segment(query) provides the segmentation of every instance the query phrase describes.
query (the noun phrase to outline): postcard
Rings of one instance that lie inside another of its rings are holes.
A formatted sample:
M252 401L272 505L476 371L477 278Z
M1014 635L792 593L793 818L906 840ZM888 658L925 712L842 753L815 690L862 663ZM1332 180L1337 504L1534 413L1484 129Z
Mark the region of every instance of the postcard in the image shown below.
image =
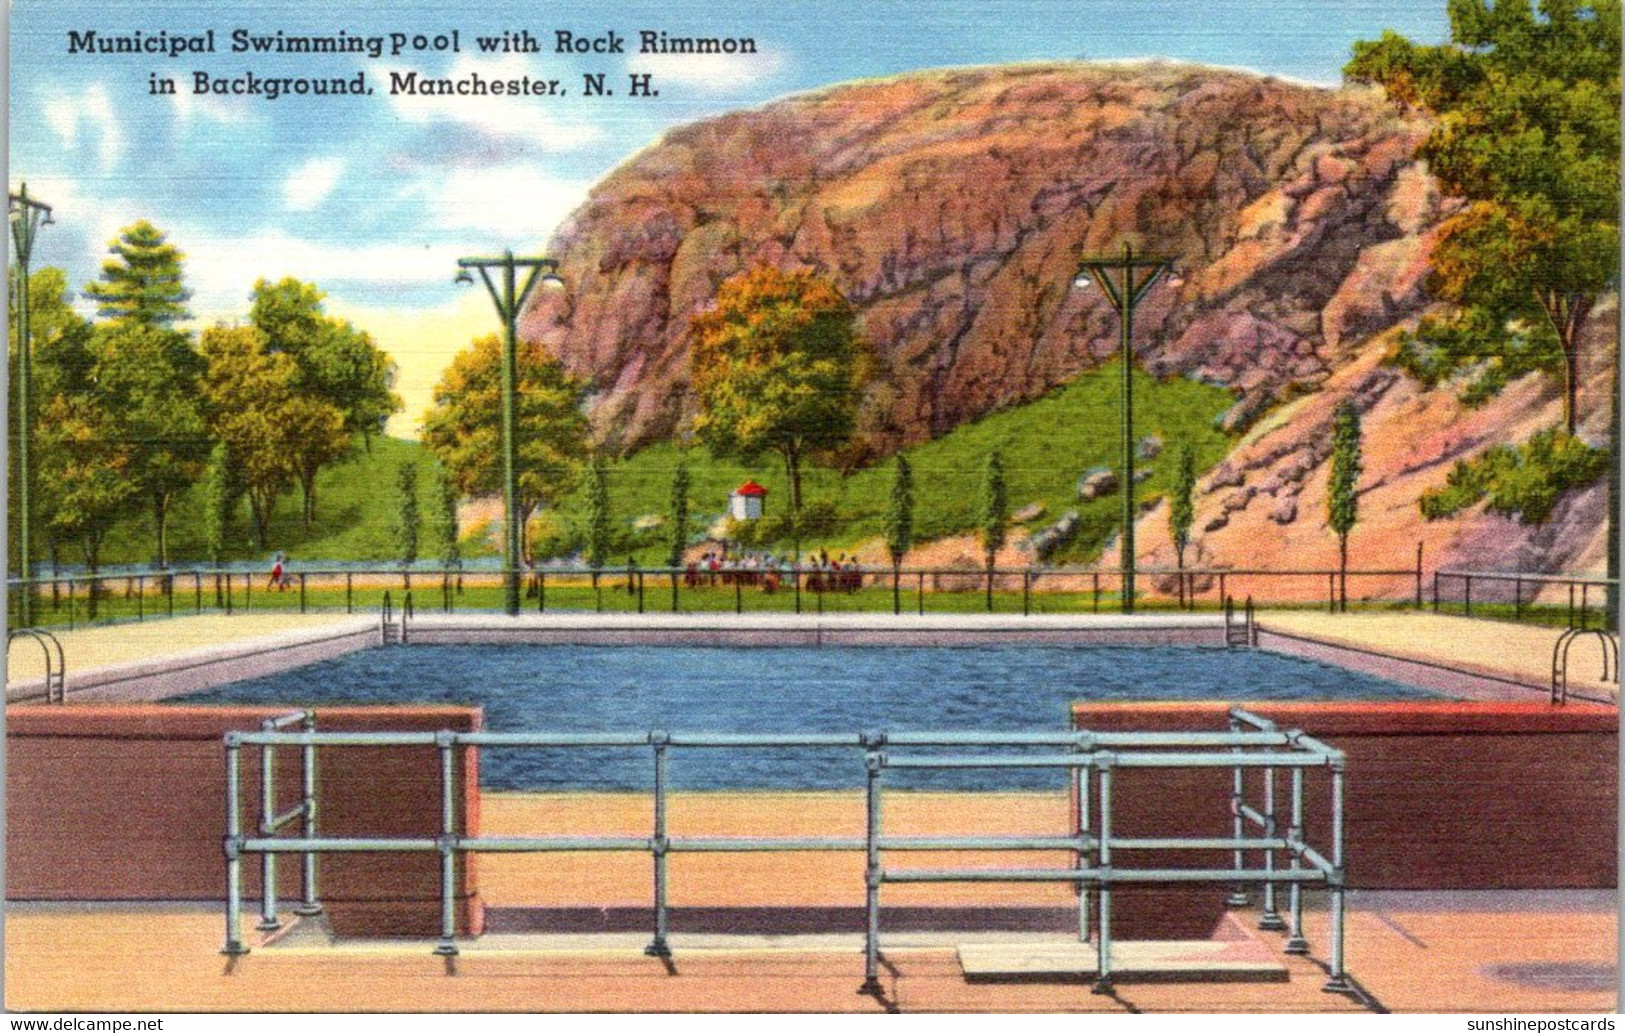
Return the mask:
M1620 21L1618 0L1210 0L607 3L16 3L10 9L5 1008L45 1014L350 1013L1565 1013L1596 1024L1617 1005Z

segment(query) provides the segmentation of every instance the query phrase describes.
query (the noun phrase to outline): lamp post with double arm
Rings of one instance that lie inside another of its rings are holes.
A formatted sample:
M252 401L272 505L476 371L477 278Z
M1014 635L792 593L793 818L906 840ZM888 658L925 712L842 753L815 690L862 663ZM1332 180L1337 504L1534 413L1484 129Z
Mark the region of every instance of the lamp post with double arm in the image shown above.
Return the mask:
M1172 275L1173 259L1167 256L1137 253L1131 243L1125 243L1120 254L1087 255L1081 258L1073 282L1075 288L1084 288L1097 283L1117 310L1120 318L1121 412L1121 449L1122 529L1120 539L1122 578L1122 613L1134 613L1136 572L1135 565L1135 547L1136 493L1135 489L1132 379L1133 365L1133 315L1136 306L1158 280Z
M502 372L502 442L504 537L504 610L511 616L517 615L520 607L519 563L521 534L518 491L517 426L517 322L519 313L537 285L556 288L564 286L555 260L543 257L516 257L511 250L497 257L472 257L459 259L458 283L473 284L471 270L476 271L487 288L504 326L505 333ZM520 270L526 271L522 286L519 281Z

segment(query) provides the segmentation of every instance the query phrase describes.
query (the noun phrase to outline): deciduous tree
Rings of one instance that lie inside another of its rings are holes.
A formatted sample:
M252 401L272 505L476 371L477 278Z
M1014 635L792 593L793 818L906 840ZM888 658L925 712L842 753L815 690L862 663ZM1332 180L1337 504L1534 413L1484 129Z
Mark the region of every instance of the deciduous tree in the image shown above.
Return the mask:
M577 486L587 455L588 425L582 410L584 386L566 374L562 365L535 342L521 342L517 351L517 451L520 525L524 529L538 507L553 507ZM479 338L454 358L434 391L434 406L424 422L423 444L438 457L459 492L465 495L488 495L502 492L501 372L502 342L495 334Z
M715 455L752 460L769 451L782 455L789 478L792 526L797 526L802 502L801 468L806 455L837 448L852 436L869 359L868 348L858 330L855 310L830 281L811 273L786 273L765 265L730 279L719 288L715 305L691 319L692 384L701 405L694 429Z

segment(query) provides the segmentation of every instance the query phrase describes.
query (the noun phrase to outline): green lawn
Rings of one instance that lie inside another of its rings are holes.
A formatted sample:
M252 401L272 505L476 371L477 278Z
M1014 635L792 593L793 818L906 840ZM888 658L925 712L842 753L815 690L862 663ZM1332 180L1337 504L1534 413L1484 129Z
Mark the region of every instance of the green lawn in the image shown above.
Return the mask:
M1114 494L1085 504L1075 501L1078 478L1094 466L1116 466L1119 447L1118 368L1114 362L1038 400L996 413L906 451L916 473L915 538L922 542L973 529L986 456L996 449L1002 453L1012 512L1039 501L1044 511L1025 525L1039 530L1076 505L1082 518L1077 539L1051 558L1058 563L1091 560L1119 526L1120 496ZM426 522L433 520L430 499L438 464L419 444L392 438L377 438L371 448L323 471L318 480L316 521L308 530L301 525L297 487L278 500L266 544L256 543L245 500L234 518L227 560L263 560L280 550L296 561L395 561L396 472L403 461L418 463L420 503ZM702 446L663 442L610 465L611 511L624 539L613 557L620 562L629 551L646 566L665 559L663 531L633 532L635 519L666 514L672 475L679 461L689 465L693 532L700 535L725 510L729 493L746 479L754 478L769 488L769 510L787 504L787 476L779 459L770 455L754 465L715 459ZM1174 447L1188 440L1196 450L1199 470L1209 468L1226 454L1230 441L1213 423L1232 401L1228 391L1186 379L1161 380L1139 371L1135 375L1136 435L1162 437L1164 454L1138 464L1152 474L1139 488L1142 499L1165 494L1172 480ZM807 500L831 504L838 517L834 533L807 545L838 551L879 535L893 475L890 461L848 474L813 463L803 473ZM193 488L173 504L168 546L172 566L200 565L204 555L201 490ZM103 546L103 566L149 565L156 554L150 514L143 512L119 523ZM543 520L556 529L582 527L586 499L578 493ZM431 530L421 535L420 557L432 558ZM76 549L66 548L61 561L75 567L82 561ZM480 547L464 542L464 557L471 557Z
M227 561L250 559L259 562L278 550L295 560L390 561L398 559L395 531L397 505L395 489L397 471L404 461L417 463L420 504L426 522L435 518L431 510L432 488L439 463L417 443L380 436L373 439L370 451L358 447L352 456L318 474L316 519L308 530L302 526L300 493L296 485L281 497L273 511L267 543L262 548L256 541L247 502L243 499L232 523ZM195 486L175 503L169 523L169 552L172 566L201 565L206 550L202 527L202 491ZM109 535L101 556L104 566L150 564L156 553L152 516L144 512L120 523ZM76 548L64 549L62 562L77 566L83 561ZM428 528L420 537L420 554L430 556Z
M1034 531L1055 521L1070 508L1079 507L1082 525L1074 542L1051 558L1054 562L1091 560L1119 527L1121 498L1115 494L1083 504L1075 500L1079 476L1095 466L1117 467L1119 450L1119 367L1112 362L1033 402L998 412L907 450L916 483L915 538L922 542L974 529L986 457L997 449L1002 455L1012 512L1039 501L1044 512L1025 524ZM626 530L639 563L655 563L664 560L663 535L657 530L633 537L630 524L641 517L666 515L672 474L680 461L690 467L693 526L701 531L725 511L729 493L746 479L754 479L769 489L768 510L787 504L788 476L776 455L751 464L713 459L703 446L663 443L643 450L609 467L611 504L618 526ZM1198 470L1206 470L1223 458L1232 443L1214 424L1233 400L1226 390L1186 379L1159 380L1138 370L1134 378L1136 436L1158 435L1166 444L1162 456L1137 463L1152 474L1139 488L1142 499L1166 494L1172 481L1175 446L1186 440L1196 449ZM893 475L890 460L845 476L830 467L814 465L803 472L805 498L830 502L843 519L838 531L812 545L838 550L880 535ZM578 495L560 507L564 524L579 524L586 501Z

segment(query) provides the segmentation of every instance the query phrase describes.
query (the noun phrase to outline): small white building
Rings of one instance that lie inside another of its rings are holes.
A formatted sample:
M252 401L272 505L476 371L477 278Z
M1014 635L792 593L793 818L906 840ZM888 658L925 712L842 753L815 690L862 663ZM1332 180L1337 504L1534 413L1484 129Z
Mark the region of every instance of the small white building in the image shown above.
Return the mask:
M735 520L740 521L761 519L767 490L752 480L742 485L730 494L729 515Z

